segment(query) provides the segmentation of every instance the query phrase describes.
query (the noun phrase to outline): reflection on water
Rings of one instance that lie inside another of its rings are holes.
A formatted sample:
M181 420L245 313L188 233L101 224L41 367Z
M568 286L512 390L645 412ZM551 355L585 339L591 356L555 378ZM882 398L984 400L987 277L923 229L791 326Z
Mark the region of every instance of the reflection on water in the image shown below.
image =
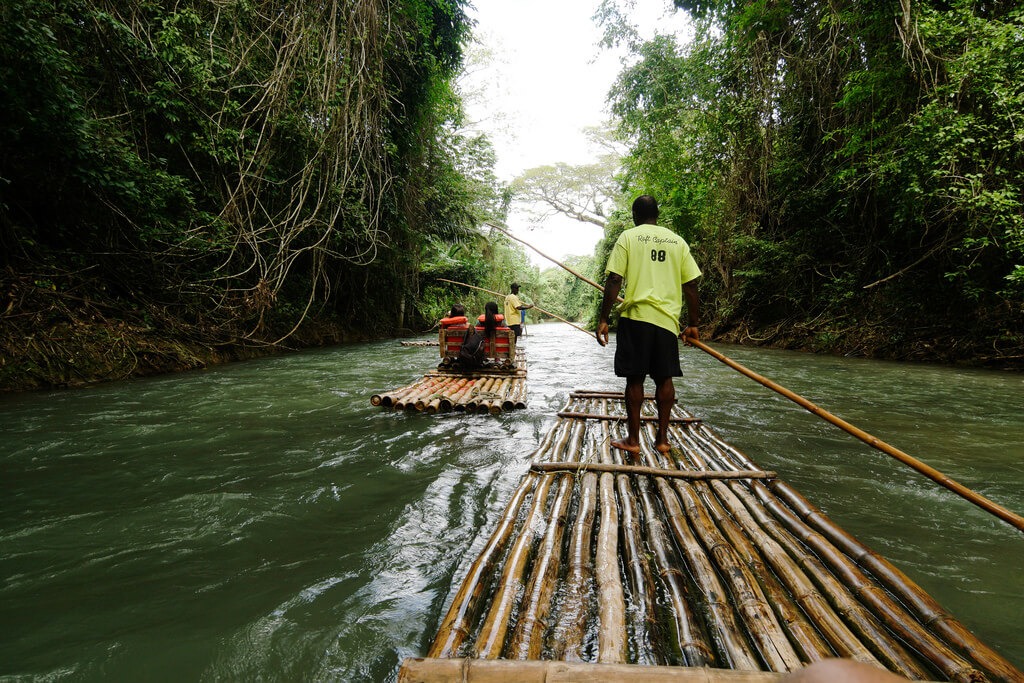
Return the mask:
M436 362L436 347L403 347L391 341L319 350L203 371L74 391L0 397L0 473L3 483L0 675L63 679L275 679L376 681L392 679L403 657L423 654L450 595L478 551L571 388L621 389L611 370L612 351L565 325L533 325L522 344L529 358L529 408L503 416L403 414L369 406L369 395L414 380ZM1023 667L1024 535L693 348L682 353L686 377L676 382L679 401L761 466L777 471L841 524L902 568L986 641ZM717 347L729 356L1015 511L1024 511L1024 376L1010 374L815 356L735 347Z

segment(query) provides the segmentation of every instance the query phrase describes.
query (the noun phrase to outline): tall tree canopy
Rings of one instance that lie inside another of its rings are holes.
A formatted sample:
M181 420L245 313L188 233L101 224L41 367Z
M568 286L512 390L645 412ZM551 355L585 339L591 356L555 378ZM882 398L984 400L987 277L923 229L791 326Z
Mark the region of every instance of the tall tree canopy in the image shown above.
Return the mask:
M463 0L336 0L328 3L94 1L9 0L0 7L0 242L0 265L21 271L46 270L58 294L73 284L55 281L73 272L93 279L107 292L137 299L140 305L198 322L218 337L240 335L265 341L289 332L313 308L338 316L353 326L389 327L403 309L421 257L432 238L465 240L479 221L496 216L501 204L489 142L457 134L462 109L452 89L470 27ZM385 275L396 287L375 286Z
M723 329L777 326L810 319L823 347L846 336L845 350L857 350L852 336L877 328L906 354L917 344L943 337L951 358L973 354L1006 357L1022 353L1024 318L1024 118L1024 12L1016 2L901 1L828 3L806 0L737 3L730 0L676 0L676 6L691 13L697 25L696 40L683 46L671 35L640 42L610 0L602 12L609 42L631 43L636 58L620 76L610 96L622 132L632 143L627 183L634 192L649 191L661 199L667 221L694 243L706 273L704 290ZM973 343L954 348L967 328L977 331Z

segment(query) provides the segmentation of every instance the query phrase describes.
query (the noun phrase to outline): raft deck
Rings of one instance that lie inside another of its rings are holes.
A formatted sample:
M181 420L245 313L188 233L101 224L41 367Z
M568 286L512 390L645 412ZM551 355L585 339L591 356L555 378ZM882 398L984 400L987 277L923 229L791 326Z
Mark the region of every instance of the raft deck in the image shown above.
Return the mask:
M773 473L765 471L676 405L670 430L671 452L665 456L653 448L656 410L651 396L644 403L641 457L627 465L609 442L625 435L624 406L620 392L576 391L533 455L532 463L488 541L461 584L425 658L405 659L398 681L435 681L672 680L767 681L822 658L843 657L872 663L911 679L970 681L1024 681L1023 673L979 640L903 573L841 528Z
M401 410L433 413L454 411L498 413L526 408L526 359L522 349L517 349L515 353L515 364L512 370L487 370L462 371L455 367L439 367L415 382L371 397L371 405Z

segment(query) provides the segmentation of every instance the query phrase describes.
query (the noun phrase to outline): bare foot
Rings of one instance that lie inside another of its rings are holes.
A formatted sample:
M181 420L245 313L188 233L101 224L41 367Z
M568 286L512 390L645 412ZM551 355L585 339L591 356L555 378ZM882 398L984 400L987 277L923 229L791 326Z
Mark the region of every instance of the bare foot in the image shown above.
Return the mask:
M610 445L615 448L629 452L635 455L640 455L640 448L639 444L631 444L627 441L612 441Z
M671 450L671 445L667 442L657 442L655 446L656 450L661 453L668 454Z

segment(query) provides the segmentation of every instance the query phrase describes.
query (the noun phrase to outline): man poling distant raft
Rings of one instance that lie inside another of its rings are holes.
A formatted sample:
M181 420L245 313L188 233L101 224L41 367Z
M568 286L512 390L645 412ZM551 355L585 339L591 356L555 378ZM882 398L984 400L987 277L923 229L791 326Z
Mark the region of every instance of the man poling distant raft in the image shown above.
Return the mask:
M696 347L730 367L791 400L812 413L839 427L860 440L914 469L928 478L1016 528L1024 532L1024 517L994 502L917 459L837 417L795 393L767 379L736 362L691 336L687 336L685 342ZM490 227L523 244L568 272L602 292L604 288L499 226L489 222Z

